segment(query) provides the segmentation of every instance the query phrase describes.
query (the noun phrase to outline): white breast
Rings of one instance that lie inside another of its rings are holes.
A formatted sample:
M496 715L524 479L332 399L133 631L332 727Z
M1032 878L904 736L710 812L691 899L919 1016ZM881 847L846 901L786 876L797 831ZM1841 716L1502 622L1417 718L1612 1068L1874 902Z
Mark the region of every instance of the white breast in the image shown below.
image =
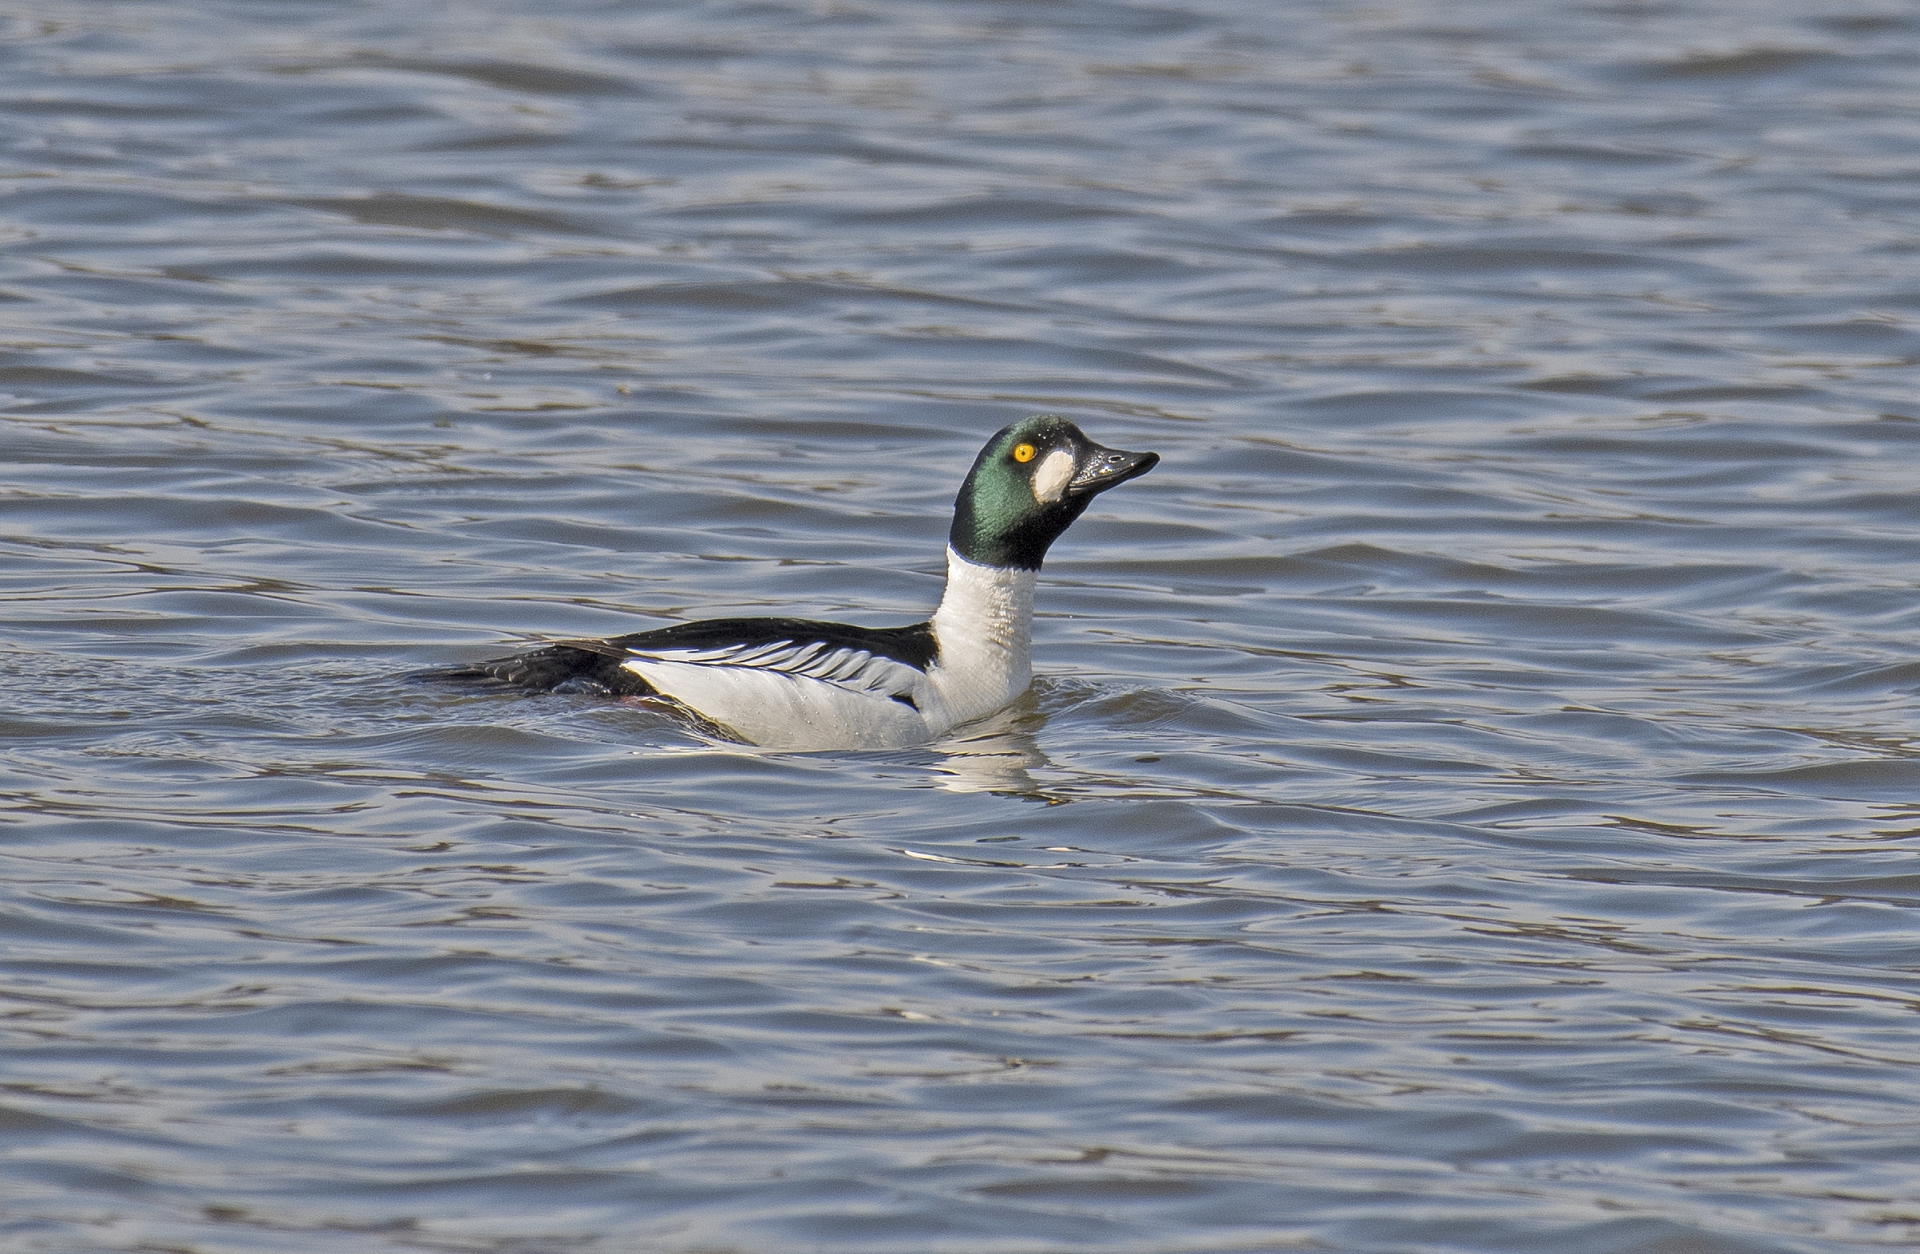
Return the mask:
M971 563L948 549L948 583L941 604L931 620L940 654L929 675L951 718L932 734L940 734L955 724L983 716L1021 696L1031 684L1031 619L1037 572L993 567Z

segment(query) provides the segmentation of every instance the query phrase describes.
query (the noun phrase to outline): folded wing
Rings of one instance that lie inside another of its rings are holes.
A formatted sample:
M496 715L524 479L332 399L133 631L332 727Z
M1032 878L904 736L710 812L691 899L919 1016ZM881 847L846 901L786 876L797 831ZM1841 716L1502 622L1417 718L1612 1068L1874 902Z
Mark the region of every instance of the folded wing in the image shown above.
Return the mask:
M674 667L708 668L742 678L752 674L822 682L851 693L887 698L917 710L926 668L935 658L935 646L930 624L878 629L803 620L761 618L701 621L597 642L567 642L574 646L621 658L624 668L647 679L664 692L672 693Z

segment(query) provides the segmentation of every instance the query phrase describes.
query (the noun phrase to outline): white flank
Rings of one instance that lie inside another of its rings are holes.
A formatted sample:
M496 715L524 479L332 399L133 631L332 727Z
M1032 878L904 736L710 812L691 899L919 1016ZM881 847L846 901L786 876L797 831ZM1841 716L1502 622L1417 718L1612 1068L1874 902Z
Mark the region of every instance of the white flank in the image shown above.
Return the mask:
M623 664L662 692L751 743L779 749L800 750L896 747L924 742L931 734L921 713L879 691L851 689L820 679L749 666L636 658Z

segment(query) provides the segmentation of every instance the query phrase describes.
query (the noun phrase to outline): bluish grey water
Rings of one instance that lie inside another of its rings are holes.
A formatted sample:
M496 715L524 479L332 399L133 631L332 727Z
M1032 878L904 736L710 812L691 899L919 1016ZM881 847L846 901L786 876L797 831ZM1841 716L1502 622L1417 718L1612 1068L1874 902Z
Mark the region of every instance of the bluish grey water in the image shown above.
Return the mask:
M0 24L0 667L0 1246L25 1251L759 1251L1793 1254L1920 1243L1920 860L1920 225L1920 19L1899 3L1114 0L716 0L707 3L24 0ZM952 741L909 752L783 755L712 743L632 705L433 692L394 677L530 640L756 611L905 623L937 598L951 494L986 433L1039 409L1166 460L1070 531L1043 575L1032 696Z

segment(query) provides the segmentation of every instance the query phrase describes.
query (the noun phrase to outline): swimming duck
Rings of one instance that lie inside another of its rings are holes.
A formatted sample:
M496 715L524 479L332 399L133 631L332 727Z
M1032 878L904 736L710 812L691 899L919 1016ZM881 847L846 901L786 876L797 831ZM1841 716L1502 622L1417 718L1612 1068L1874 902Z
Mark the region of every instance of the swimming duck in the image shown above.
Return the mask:
M948 576L942 601L929 620L905 626L878 628L784 618L737 618L690 622L601 640L570 640L472 665L419 673L416 678L525 689L662 698L699 723L752 744L785 749L890 748L922 743L1014 701L1031 685L1031 621L1036 577L1049 547L1086 509L1095 495L1148 472L1160 457L1101 447L1058 415L1038 415L1002 428L984 446L958 492L947 554Z

